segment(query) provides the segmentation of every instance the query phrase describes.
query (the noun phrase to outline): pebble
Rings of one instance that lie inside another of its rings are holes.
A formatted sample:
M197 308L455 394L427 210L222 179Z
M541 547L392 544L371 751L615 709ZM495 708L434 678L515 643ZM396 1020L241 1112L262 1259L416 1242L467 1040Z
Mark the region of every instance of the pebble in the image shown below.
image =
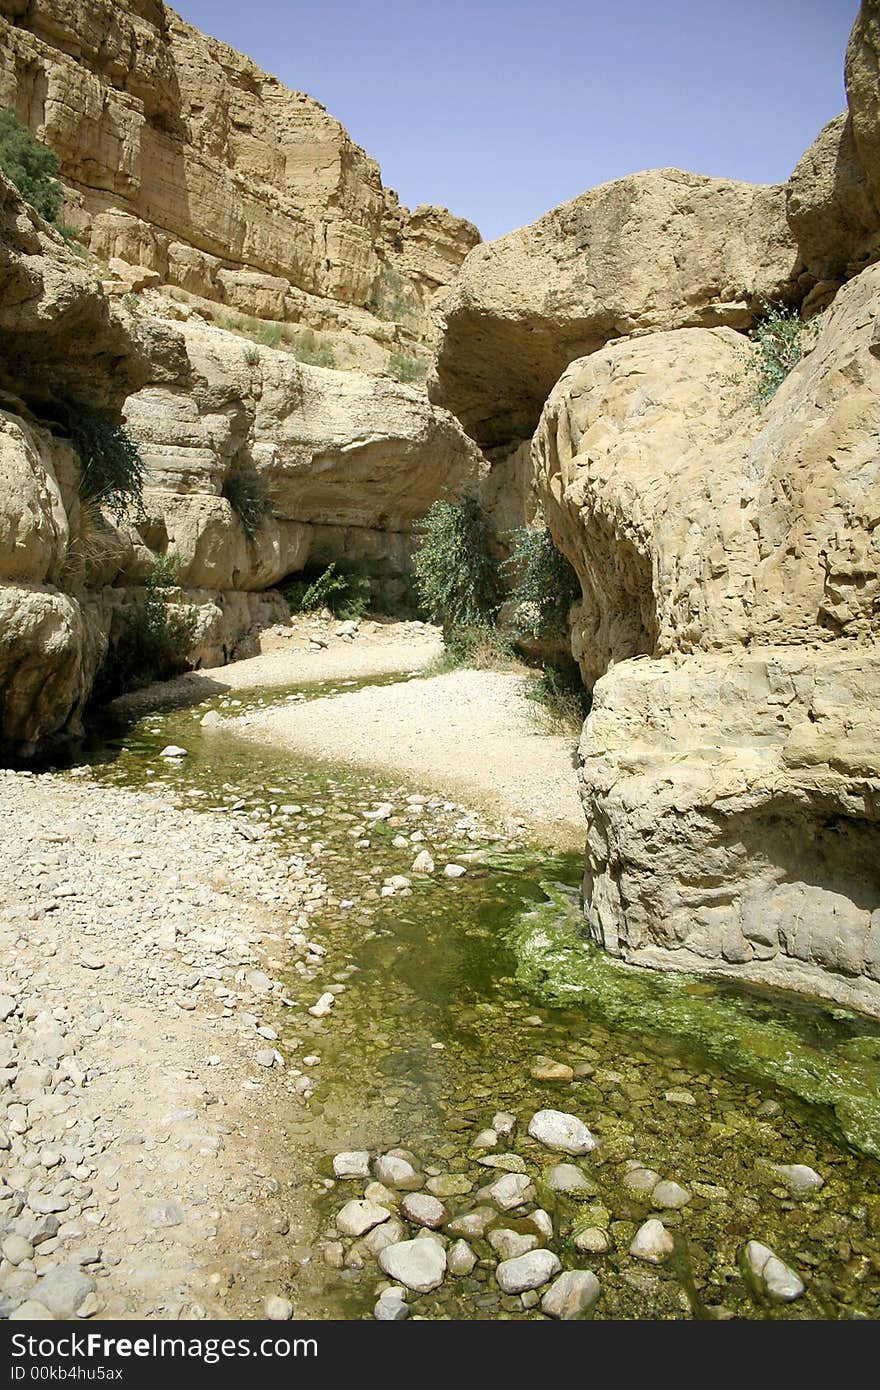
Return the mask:
M528 1175L508 1173L485 1188L480 1195L484 1195L502 1211L507 1211L524 1204L534 1195L534 1188Z
M597 1189L595 1185L576 1165L563 1163L556 1165L548 1171L545 1177L550 1190L577 1197L594 1195Z
M525 1254L537 1248L539 1244L539 1238L535 1235L522 1234L507 1228L497 1228L490 1231L488 1235L489 1243L502 1260L510 1260Z
M24 1261L33 1259L34 1248L30 1241L17 1234L10 1234L2 1241L2 1252L4 1259L16 1267Z
M673 1238L658 1219L652 1218L642 1224L636 1233L629 1247L629 1253L634 1257L653 1264L663 1263L672 1254L674 1247Z
M287 1299L274 1294L266 1299L264 1305L265 1316L272 1321L286 1321L291 1319L293 1314L293 1304Z
M93 1293L96 1287L94 1280L77 1265L70 1264L57 1266L46 1273L38 1282L33 1291L37 1301L45 1306L54 1317L65 1319L76 1317L89 1294Z
M604 1230L596 1226L591 1226L578 1231L574 1236L573 1244L579 1252L599 1254L607 1252L610 1243L608 1233Z
M541 1311L547 1315L562 1320L575 1320L582 1317L591 1309L598 1299L601 1291L599 1281L595 1274L588 1270L568 1270L559 1275L541 1298Z
M343 1235L357 1237L361 1236L390 1217L391 1213L388 1209L365 1199L355 1199L346 1203L336 1216L336 1225Z
M422 1192L413 1192L405 1194L400 1207L401 1213L409 1222L432 1229L437 1229L448 1220L448 1212L443 1203L436 1197Z
M410 1309L400 1296L389 1296L383 1295L377 1301L374 1307L374 1319L381 1321L398 1321L407 1319L410 1315Z
M470 1275L477 1262L477 1257L469 1244L463 1239L459 1239L452 1245L447 1254L447 1265L449 1273L455 1276L464 1277Z
M329 992L322 993L317 1002L308 1009L308 1013L315 1018L322 1018L327 1016L332 1010L337 996Z
M432 875L435 871L435 862L431 854L426 850L422 850L416 856L411 866L411 872L415 874L424 875Z
M746 1275L752 1285L758 1292L762 1292L774 1302L791 1302L802 1296L805 1291L805 1285L797 1273L781 1260L769 1246L752 1239L744 1248L742 1257Z
M461 879L467 872L466 867L456 863L447 863L443 871L446 878L453 879Z
M529 1135L548 1148L577 1156L591 1152L596 1146L596 1140L581 1120L571 1114L551 1109L545 1109L535 1113L529 1121L528 1130Z
M573 1067L544 1056L538 1056L530 1068L530 1074L533 1079L544 1081L571 1082L574 1077Z
M424 1185L423 1180L409 1161L388 1153L381 1155L373 1162L373 1172L378 1181L393 1189L414 1191L419 1189Z
M803 1197L808 1196L824 1187L826 1181L815 1170L806 1165L781 1165L773 1164L772 1168L780 1176L793 1197Z
M443 1281L447 1266L446 1250L434 1239L414 1239L387 1246L379 1255L379 1264L383 1271L393 1279L416 1292L426 1293L438 1287Z
M370 1155L368 1151L346 1151L335 1155L333 1159L333 1171L336 1178L343 1179L370 1179Z
M175 759L187 756L187 750L177 745L171 744L164 747L161 751L160 756L169 759Z
M652 1192L651 1197L652 1203L657 1207L668 1209L679 1209L691 1202L691 1193L673 1180L665 1180L657 1183Z
M625 1173L622 1180L624 1186L635 1193L643 1192L650 1193L661 1180L660 1174L646 1167L636 1166Z
M558 1256L553 1252L545 1249L539 1249L499 1263L495 1271L498 1284L504 1293L514 1294L541 1287L561 1270L561 1263Z

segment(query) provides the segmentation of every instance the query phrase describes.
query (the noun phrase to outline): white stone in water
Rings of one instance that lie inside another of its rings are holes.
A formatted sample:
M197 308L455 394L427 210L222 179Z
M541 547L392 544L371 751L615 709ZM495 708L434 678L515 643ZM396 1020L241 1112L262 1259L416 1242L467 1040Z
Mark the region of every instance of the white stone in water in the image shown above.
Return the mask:
M583 1253L605 1253L609 1247L609 1237L607 1232L597 1226L591 1226L578 1231L574 1238L575 1249Z
M221 723L221 715L215 710L208 710L200 721L201 726L208 728L216 726Z
M171 744L161 750L160 756L164 758L175 759L187 756L187 749Z
M363 1237L363 1244L373 1257L377 1259L382 1249L388 1245L401 1242L406 1237L406 1229L402 1221L392 1215L388 1220L375 1227Z
M545 1176L550 1190L575 1196L587 1196L592 1194L596 1191L595 1184L590 1181L579 1168L572 1164L563 1163L555 1165Z
M623 1185L633 1192L651 1192L660 1181L660 1174L646 1167L637 1166L630 1169L623 1177Z
M444 874L447 878L454 879L458 879L464 876L467 871L466 867L455 863L447 863L444 868Z
M411 873L422 875L429 875L434 873L435 869L435 861L428 850L422 850L416 856L411 867Z
M634 1257L650 1263L661 1264L672 1254L674 1247L673 1239L659 1219L653 1218L644 1223L637 1231L629 1248L629 1253Z
M561 1270L561 1262L554 1252L544 1249L539 1249L499 1263L496 1269L496 1279L503 1293L514 1294L541 1287Z
M388 1246L379 1254L379 1265L387 1275L416 1292L428 1293L443 1282L447 1266L446 1252L440 1243L432 1239L415 1239Z
M815 1170L808 1166L799 1164L789 1165L772 1164L772 1168L782 1179L791 1195L795 1197L803 1197L821 1189L826 1181Z
M599 1280L591 1270L568 1270L559 1275L541 1299L541 1310L547 1315L562 1320L575 1320L584 1316L596 1302L600 1294Z
M527 1219L542 1238L549 1241L552 1238L554 1231L552 1220L548 1212L541 1208L537 1208L528 1215Z
M798 1275L778 1257L772 1249L760 1242L752 1240L744 1247L743 1256L747 1274L755 1285L774 1301L785 1302L794 1301L805 1292L805 1285Z
M477 1262L477 1257L469 1244L464 1239L459 1239L450 1248L447 1255L447 1262L449 1273L455 1276L462 1277L469 1276Z
M474 1139L472 1145L473 1149L479 1149L483 1150L495 1148L498 1142L498 1133L493 1129L485 1129L479 1132Z
M691 1194L679 1184L673 1180L664 1180L656 1184L652 1192L651 1201L657 1207L672 1209L678 1209L688 1204L691 1199Z
M409 1221L415 1224L433 1229L440 1227L448 1218L448 1213L446 1208L440 1200L434 1196L421 1192L410 1192L403 1198L400 1209L403 1216Z
M548 1148L578 1156L592 1151L596 1146L596 1140L585 1125L576 1117L568 1113L546 1108L535 1113L529 1122L528 1129L529 1135Z
M481 1206L458 1217L447 1223L447 1231L452 1235L473 1238L482 1238L491 1225L497 1218L497 1211L493 1208L486 1206Z
M502 1210L506 1211L526 1203L534 1193L534 1188L528 1175L508 1173L484 1189L484 1194Z
M355 1237L361 1236L390 1218L391 1212L386 1208L364 1199L353 1199L345 1204L336 1217L336 1225L342 1234Z
M375 822L388 820L392 815L394 809L392 803L379 803L375 809L365 812L363 818L364 820Z
M489 1232L488 1237L489 1243L503 1261L516 1258L537 1248L539 1244L538 1235L522 1234L507 1228L497 1228Z
M368 1151L346 1151L333 1156L333 1169L335 1177L342 1179L368 1179L370 1175L370 1155Z
M373 1163L373 1172L378 1181L393 1189L414 1191L423 1187L423 1179L408 1160L389 1153L378 1156Z
M516 1116L509 1112L499 1112L494 1115L492 1122L492 1128L500 1138L512 1139L515 1132L517 1123Z
M308 1010L309 1015L318 1018L322 1018L328 1015L331 1011L335 1002L335 996L331 993L325 992L319 998Z
M395 1321L404 1320L409 1317L410 1311L407 1305L399 1295L391 1296L382 1295L377 1301L374 1307L374 1319L381 1321Z

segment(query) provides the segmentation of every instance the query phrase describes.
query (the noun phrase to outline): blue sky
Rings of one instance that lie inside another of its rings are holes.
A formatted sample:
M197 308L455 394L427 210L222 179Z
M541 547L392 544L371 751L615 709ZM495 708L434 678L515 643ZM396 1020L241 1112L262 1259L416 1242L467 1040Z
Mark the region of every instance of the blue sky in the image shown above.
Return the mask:
M436 202L476 222L486 239L503 235L591 186L642 169L672 165L702 173L760 182L784 181L821 126L845 107L842 62L859 0L529 0L292 0L179 0L173 5L189 22L240 49L291 87L316 97L381 165L384 181L409 206Z

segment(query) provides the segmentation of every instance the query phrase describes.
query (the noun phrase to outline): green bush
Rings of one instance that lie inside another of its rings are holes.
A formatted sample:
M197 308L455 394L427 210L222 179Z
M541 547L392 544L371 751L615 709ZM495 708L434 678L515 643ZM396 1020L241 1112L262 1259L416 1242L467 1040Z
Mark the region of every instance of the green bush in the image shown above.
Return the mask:
M123 424L114 422L104 411L76 402L67 402L68 426L71 442L80 459L81 471L79 490L82 500L107 509L116 521L121 521L129 511L139 512L142 508L144 465L139 449Z
M797 311L780 304L770 305L765 299L760 302L765 315L752 331L749 354L743 368L743 374L750 384L750 397L753 408L758 411L772 398L784 380L801 359L817 330L817 320L803 321Z
M493 624L498 609L500 596L496 565L489 552L491 528L478 500L473 494L466 494L456 501L438 500L433 503L426 515L415 527L420 538L413 556L414 583L420 602L432 621L441 623L447 636L456 628L487 628Z
M566 731L579 733L590 708L590 697L582 682L578 670L546 665L540 676L531 677L526 683L524 692L527 698L538 704L554 724Z
M332 347L319 341L312 329L307 329L291 340L290 346L294 356L303 364L333 369L336 365L335 356Z
M192 606L175 603L171 595L178 585L179 563L175 557L165 556L157 558L145 582L143 601L122 614L122 629L116 641L111 644L95 682L92 699L103 703L123 693L160 680L166 680L186 669L197 626L197 612Z
M55 177L60 166L59 158L54 151L37 141L28 128L19 122L12 107L0 107L0 167L24 198L48 222L56 225L64 198L64 190Z
M423 381L426 377L428 366L427 359L408 356L400 352L394 352L390 357L388 365L388 372L397 380L405 384L415 384Z
M279 588L292 614L311 613L327 608L339 619L358 619L368 611L371 594L371 582L367 571L357 566L337 570L336 562L331 562L325 569L308 568Z
M261 360L261 356L259 348L256 344L247 344L244 350L244 360L250 366L255 366L259 364Z
M121 303L128 312L134 316L139 316L142 306L142 296L135 292L129 291L122 295Z
M515 606L514 623L520 631L534 638L564 635L569 608L581 592L577 575L566 557L558 550L546 525L519 528L513 533L511 553L502 566L502 572L514 578L508 599Z
M413 291L400 274L392 266L384 265L380 274L377 289L367 302L367 307L379 317L387 321L402 323L413 316L417 307Z
M254 541L271 511L271 499L269 490L263 478L254 470L230 473L224 480L221 491L237 516L248 539Z

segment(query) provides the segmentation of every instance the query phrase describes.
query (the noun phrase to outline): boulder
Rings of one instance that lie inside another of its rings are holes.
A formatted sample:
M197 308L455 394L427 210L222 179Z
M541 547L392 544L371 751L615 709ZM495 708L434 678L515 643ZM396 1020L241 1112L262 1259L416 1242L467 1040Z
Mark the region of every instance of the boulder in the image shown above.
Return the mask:
M751 185L665 169L636 174L595 188L550 212L530 226L472 250L444 302L444 322L429 390L431 399L454 412L481 447L505 455L533 433L549 391L568 363L623 335L691 326L749 328L762 297L772 301L792 295L796 250L785 221L785 191L781 187Z

